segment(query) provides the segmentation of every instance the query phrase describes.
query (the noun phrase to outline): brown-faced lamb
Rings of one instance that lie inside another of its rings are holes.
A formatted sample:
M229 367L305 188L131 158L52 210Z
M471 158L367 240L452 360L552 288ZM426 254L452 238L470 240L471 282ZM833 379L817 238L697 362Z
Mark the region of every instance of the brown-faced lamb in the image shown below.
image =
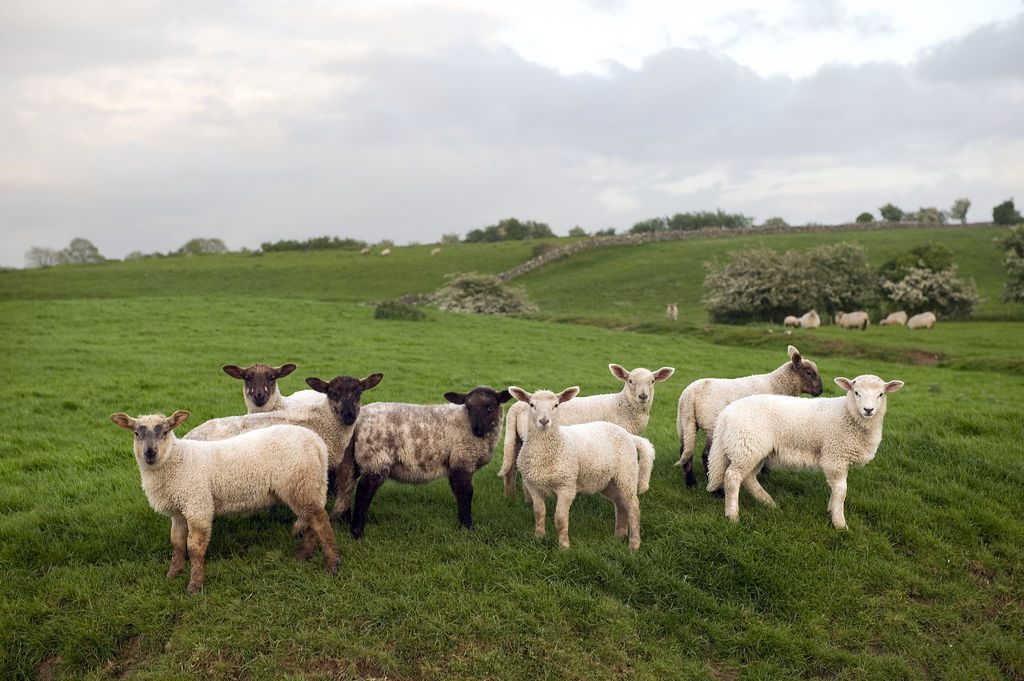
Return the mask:
M304 533L299 557L304 560L311 556L318 540L323 550L326 570L332 574L336 572L339 561L334 534L324 508L327 490L327 447L321 438L308 429L289 425L276 426L214 442L178 440L173 432L190 414L180 409L170 416L150 415L133 418L124 413L114 413L110 419L120 427L134 433L134 453L140 472L143 489L153 510L171 518L172 559L167 578L174 578L181 572L187 555L191 562L191 574L187 589L190 594L202 589L205 577L205 559L214 517L222 514L258 510L283 502L297 515L294 533Z
M595 421L606 421L621 426L634 435L640 435L647 427L655 392L655 383L667 380L674 372L674 367L663 367L653 372L642 367L629 371L615 363L607 365L614 378L624 382L620 392L578 397L562 406L560 416L562 424L569 425ZM517 469L516 461L528 431L529 405L518 401L509 408L503 451L503 460L499 476L503 478L505 494L509 496L514 493ZM524 496L529 503L528 490L524 489Z
M482 385L466 393L448 392L443 396L450 404L423 405L399 403L376 403L365 406L355 426L349 448L359 476L352 516L351 533L357 539L362 537L370 505L380 486L388 479L404 483L424 483L446 476L456 500L458 520L466 528L472 527L473 474L490 461L501 430L503 418L503 404L512 398L506 389L499 392Z
M225 374L244 382L243 395L249 414L256 413L269 412L318 401L321 397L315 390L302 390L286 397L281 394L278 385L278 380L293 373L297 367L294 363L286 363L276 368L260 362L245 368L229 364L221 367Z
M687 487L696 486L696 477L693 471L693 460L698 430L705 431L705 444L702 454L704 470L708 471L708 456L714 436L715 421L718 415L727 405L736 400L753 394L775 394L796 396L802 393L818 396L824 391L816 363L803 358L796 347L789 345L787 349L789 360L772 372L731 379L705 378L694 381L685 388L679 398L677 414L677 431L680 441L680 457L677 464L683 467Z
M758 501L771 507L777 505L757 481L757 473L765 461L774 469L817 469L823 472L831 489L828 507L833 526L838 529L846 528L844 508L849 467L865 465L874 458L881 440L883 423L887 405L886 395L903 387L904 383L898 380L885 381L874 375L862 375L852 380L841 377L835 379L836 384L847 392L846 396L811 400L775 395L756 395L733 402L720 413L715 426L715 441L711 448L708 490L713 491L724 486L726 516L738 522L738 497L741 484Z
M327 443L329 469L333 477L334 500L330 517L337 522L347 517L354 486L354 468L348 448L353 428L360 414L362 394L380 383L384 375L376 373L362 379L346 376L338 376L328 382L316 377L307 378L306 382L318 395L320 401L304 403L292 408L271 412L212 419L191 430L183 439L190 440L219 440L242 433L280 424L293 424L311 429Z
M615 504L615 536L629 540L629 549L636 551L640 545L640 512L638 495L648 490L655 456L654 448L649 441L611 423L599 421L573 425L561 425L561 407L570 403L579 391L578 387L569 388L558 394L545 390L529 393L513 385L507 390L522 404L527 405L528 435L520 452L518 464L534 505L535 535L543 538L546 533L546 510L545 497L553 495L557 498L554 520L560 548L569 549L568 516L572 502L578 493L592 494L601 493Z

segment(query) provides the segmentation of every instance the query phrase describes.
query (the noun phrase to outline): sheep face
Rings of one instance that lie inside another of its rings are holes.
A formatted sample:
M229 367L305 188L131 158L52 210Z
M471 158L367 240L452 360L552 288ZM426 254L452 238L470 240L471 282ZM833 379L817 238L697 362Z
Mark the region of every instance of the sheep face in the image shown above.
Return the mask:
M305 382L313 389L326 395L330 408L340 423L346 426L352 426L357 420L361 405L361 396L363 392L372 388L379 384L383 377L382 373L375 373L361 380L350 376L339 376L332 379L329 383L317 377L308 377Z
M277 380L290 374L298 367L294 363L288 363L278 367L273 367L261 363L257 363L243 369L235 365L224 365L222 368L225 373L234 378L245 381L244 392L256 407L263 407L275 392Z
M822 394L823 390L823 385L816 364L812 361L803 359L799 352L794 346L790 345L788 349L790 360L790 370L794 372L799 376L801 388L801 392L813 396L818 396Z
M576 387L568 388L557 394L547 390L540 390L531 394L520 388L513 386L507 391L519 401L528 404L530 408L528 420L528 425L531 430L545 430L549 428L558 428L560 424L558 409L559 404L569 401L577 395L580 389Z
M166 458L173 430L189 417L189 412L182 410L178 410L168 418L161 414L141 416L137 419L131 417L123 413L116 413L111 416L111 420L120 427L134 433L133 449L140 467L154 467L163 462Z
M608 366L613 376L624 382L623 392L630 404L644 410L649 409L654 397L654 384L667 379L675 372L673 367L664 367L654 372L641 368L628 371L618 364L609 364Z
M875 375L863 375L851 380L842 377L838 377L834 379L837 385L847 391L847 409L856 416L865 419L870 419L884 415L886 407L886 394L897 391L904 386L904 382L899 380L885 381Z
M501 405L512 398L508 390L498 392L486 386L480 386L466 393L450 392L444 394L445 399L453 404L464 405L467 410L472 433L479 438L484 438L498 427L501 421L503 413Z

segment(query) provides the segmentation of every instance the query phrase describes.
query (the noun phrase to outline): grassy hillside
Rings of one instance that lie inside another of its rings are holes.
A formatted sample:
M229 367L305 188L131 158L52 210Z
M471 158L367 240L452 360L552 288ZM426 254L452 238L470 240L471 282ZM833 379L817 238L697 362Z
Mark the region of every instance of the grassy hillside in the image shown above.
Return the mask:
M597 256L615 270L620 261L656 263L679 245L725 252L738 241L589 251L524 280L544 312L556 313L561 289L587 325L429 313L425 322L381 322L357 302L435 288L448 270L499 271L529 256L529 244L445 248L451 261L432 260L424 249L397 249L390 260L338 253L150 261L0 274L0 351L14 367L0 386L5 417L0 456L0 678L281 678L697 678L1024 679L1024 496L1019 452L1022 439L1019 321L944 324L930 334L807 332L786 336L763 327L671 329L661 320L663 295L635 288L657 319L624 305L607 315L604 308L630 280L626 266L599 291L592 271L575 265ZM357 543L337 527L342 564L337 578L322 575L321 563L297 564L285 509L215 521L204 593L186 597L185 578L167 581L168 522L147 507L127 435L108 421L110 412L193 411L182 432L210 417L243 411L240 383L221 374L220 364L295 361L301 368L281 385L285 393L303 388L303 376L382 371L386 379L364 399L439 402L444 391L481 384L560 388L579 383L585 394L618 389L605 364L675 366L678 373L658 389L648 435L659 453L650 491L641 498L643 545L635 556L613 537L613 509L605 499L579 498L571 509L571 551L532 537L532 511L519 500L504 500L496 474L501 454L475 477L474 531L460 531L446 481L415 487L386 482L373 504L365 539ZM850 474L846 533L830 529L825 511L829 491L819 473L776 471L763 482L781 507L770 511L742 495L740 525L726 522L719 499L683 487L676 460L675 401L685 384L704 375L742 375L778 367L793 339L818 364L833 396L832 376L870 372L908 382L892 399L878 458ZM599 325L647 329L623 333Z

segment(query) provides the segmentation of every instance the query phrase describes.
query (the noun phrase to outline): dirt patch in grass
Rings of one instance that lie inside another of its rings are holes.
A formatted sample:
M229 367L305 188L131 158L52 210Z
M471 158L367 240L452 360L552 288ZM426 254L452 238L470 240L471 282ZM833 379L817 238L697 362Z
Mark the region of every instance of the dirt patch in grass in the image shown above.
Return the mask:
M905 352L906 360L903 362L916 365L935 366L944 358L941 353L927 351L916 349L910 349Z
M51 681L55 676L55 671L60 662L60 656L51 656L38 665L36 672L36 678L40 681Z
M122 643L117 652L104 666L104 672L115 678L123 678L131 673L138 664L142 657L141 652L142 648L141 643L141 638L138 636L134 636Z

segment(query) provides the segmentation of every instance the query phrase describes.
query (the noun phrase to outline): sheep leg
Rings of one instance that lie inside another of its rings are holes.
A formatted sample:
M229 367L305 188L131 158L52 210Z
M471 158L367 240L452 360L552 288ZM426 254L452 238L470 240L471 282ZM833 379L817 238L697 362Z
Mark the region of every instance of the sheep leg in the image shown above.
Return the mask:
M514 462L509 466L507 471L503 474L504 488L504 492L507 497L513 496L515 491L517 470L517 462L519 453L523 444L523 440L519 436L517 432L514 437L514 448L510 456L514 458ZM515 423L510 423L505 427L510 428L516 428Z
M601 494L613 502L615 509L615 537L625 540L628 536L628 507L625 502L621 493L614 483L610 483L605 489L601 491Z
M709 468L709 459L712 443L712 437L709 433L705 432L705 443L702 452L702 463L706 475ZM721 490L717 490L713 493L717 496L721 496Z
M628 503L628 518L630 530L629 545L630 550L634 551L638 550L641 542L640 535L640 512L639 501L637 495L633 494Z
M825 472L827 481L831 489L831 493L828 505L828 510L830 514L833 526L837 529L846 529L847 525L845 519L844 507L847 488L847 470L826 470Z
M353 538L358 539L362 538L369 507L375 494L386 479L383 474L364 472L359 480L352 517L351 532Z
M535 490L531 490L531 496L534 510L535 526L535 537L542 538L546 536L546 506L544 496ZM528 486L524 479L524 489Z
M763 504L772 508L777 508L777 504L769 494L762 487L757 479L757 470L749 474L743 481L743 487L758 501Z
M473 490L472 481L473 473L465 470L454 470L449 473L449 483L456 500L458 519L461 525L468 529L472 529L472 508Z
M696 484L696 477L693 471L693 451L687 451L687 447L685 443L680 443L680 462L683 468L685 483L688 488L693 488Z
M171 525L170 534L172 550L171 564L167 574L167 579L172 579L178 576L182 571L186 557L186 550L188 534L188 527L184 517L179 515L173 515L171 518Z
M306 531L306 535L315 535L323 550L325 565L325 569L328 574L336 574L340 562L334 532L327 514L323 507L317 506L309 510L304 516L309 526Z
M187 588L188 593L192 594L196 593L202 589L205 581L205 554L208 547L211 532L212 518L204 518L202 519L192 519L187 522L187 546L191 563L191 571L190 578Z
M340 462L335 471L333 491L334 499L330 518L336 522L347 522L351 517L351 508L352 495L355 484L354 438L351 438L348 444Z
M300 519L294 524L292 532L293 536L301 536L301 540L300 547L296 555L299 560L304 561L312 557L315 551L316 541L316 537L308 521L304 519Z
M576 495L576 489L562 489L557 492L557 498L554 519L555 528L558 533L558 538L560 549L568 549L570 546L568 531L569 510Z
M740 486L745 476L744 476L736 469L735 464L730 464L724 476L725 515L734 522L738 522L739 518L739 510L738 503Z

